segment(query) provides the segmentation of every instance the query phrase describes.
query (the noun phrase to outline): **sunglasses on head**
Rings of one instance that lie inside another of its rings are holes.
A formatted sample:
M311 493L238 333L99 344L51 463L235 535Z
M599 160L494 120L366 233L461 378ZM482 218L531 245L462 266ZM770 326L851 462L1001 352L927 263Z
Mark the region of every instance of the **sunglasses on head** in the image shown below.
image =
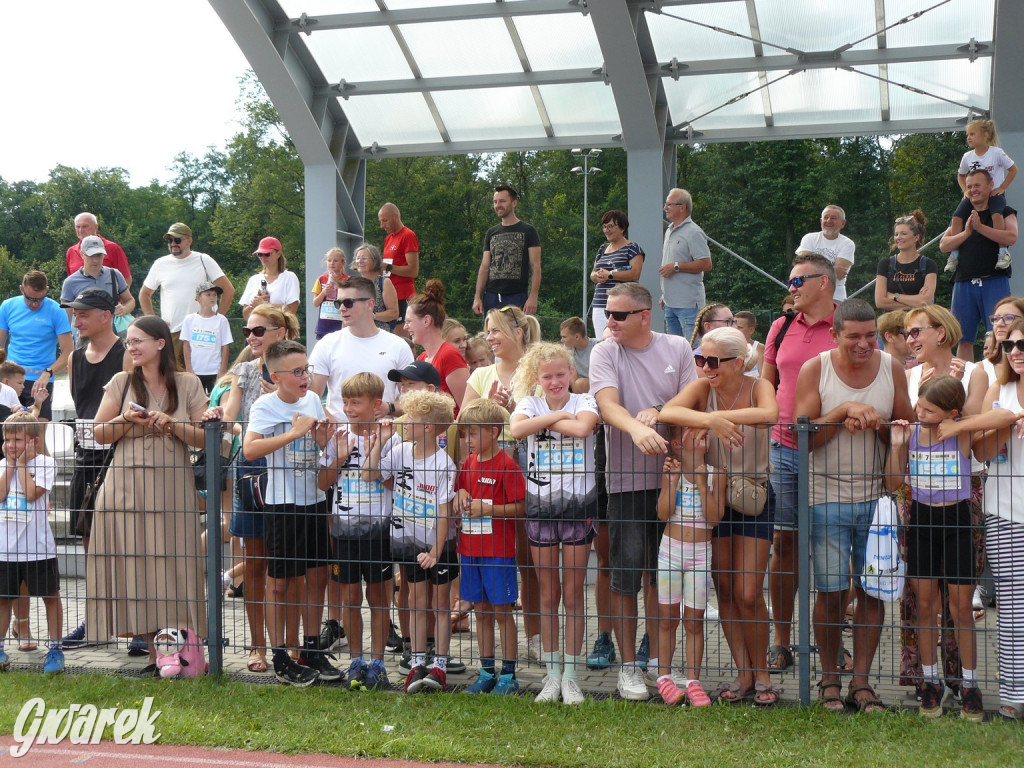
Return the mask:
M359 298L353 298L337 299L333 302L335 307L340 310L343 306L346 309L350 309L358 302L366 302L371 299L368 297L361 297Z
M505 312L513 324L514 328L520 328L520 323L515 313L515 307L511 306L507 306L499 308L498 311Z
M803 275L793 277L787 281L787 287L791 287L800 288L808 279L822 277L825 273L817 273L813 274Z
M901 334L907 339L916 340L923 330L936 328L932 326L915 327L901 331Z
M1001 348L1003 353L1008 355L1015 350L1020 353L1024 353L1024 339L1019 339L1015 340L1005 340L1001 342Z
M262 338L268 330L275 330L281 328L278 326L258 326L253 328L243 327L242 330L243 337L247 338L252 335L258 338Z
M737 356L726 357L712 356L706 356L699 354L694 354L694 361L697 367L701 368L705 366L712 370L717 370L722 363L728 362L737 359Z
M184 238L178 237L166 236L165 241L169 244L173 243L174 244L180 245L183 239Z
M614 311L604 310L605 319L613 319L618 322L622 322L626 320L628 316L640 313L648 310L644 308L627 311Z

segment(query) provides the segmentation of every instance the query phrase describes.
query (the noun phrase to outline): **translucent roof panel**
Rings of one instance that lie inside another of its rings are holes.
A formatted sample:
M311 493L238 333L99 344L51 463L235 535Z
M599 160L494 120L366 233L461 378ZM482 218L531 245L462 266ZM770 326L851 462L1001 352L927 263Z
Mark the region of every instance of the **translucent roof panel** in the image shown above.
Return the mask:
M888 80L917 87L927 92L955 102L981 108L987 106L989 85L991 77L991 59L979 59L973 63L962 61L928 62L888 66ZM947 116L959 118L966 114L966 108L927 96L922 96L895 85L889 85L892 119L906 119L925 116Z
M610 97L610 88L603 83L581 83L583 84L539 86L539 89L556 135L575 134L600 134L615 135L621 131L618 115L613 101Z
M887 31L887 45L892 46L906 46L945 43L965 44L972 36L979 41L988 41L993 38L994 0L953 0L949 4L941 5L913 20ZM885 0L886 24L892 24L935 3L923 3L919 0Z
M534 70L544 70L587 67L596 69L601 67L603 58L590 17L571 14L562 14L553 16L538 16L520 17L515 20L515 26L522 40L525 51ZM556 45L551 44L553 40L558 41Z
M875 33L876 27L873 2L833 2L760 2L756 4L761 39L774 45L806 52L817 51L830 51ZM765 55L785 52L765 45ZM859 47L874 46L874 41L864 43Z
M775 124L781 126L788 126L831 122L848 123L880 120L879 91L877 81L843 70L817 69L795 74L769 87Z
M318 32L307 38L307 44L328 81L333 84L343 79L347 81L408 78L412 77L412 72L393 33L386 26L354 29L335 29Z
M375 142L387 146L401 144L436 143L441 139L433 118L421 93L405 93L385 96L367 96L339 102L353 126L357 129L360 141L365 147Z
M400 29L424 77L454 76L471 73L476 74L493 74L521 70L519 60L504 23L501 19L484 19L402 25Z
M538 114L537 107L530 89L525 87L484 89L435 92L433 96L441 116L454 141L467 141L475 139L486 141L504 138L544 137L545 133Z
M666 7L663 14L647 13L645 17L649 27L654 49L659 61L668 61L675 57L681 61L746 56L752 55L753 49L750 42L741 38L708 29L681 19L685 19L741 33L750 36L750 27L745 2L732 2L690 6L674 6Z
M695 120L694 129L749 126L764 126L764 119L761 95L757 93L734 103L726 105L732 98L758 88L759 82L756 73L732 74L681 78L677 81L665 80L664 85L673 121L677 125ZM699 117L710 112L706 117Z

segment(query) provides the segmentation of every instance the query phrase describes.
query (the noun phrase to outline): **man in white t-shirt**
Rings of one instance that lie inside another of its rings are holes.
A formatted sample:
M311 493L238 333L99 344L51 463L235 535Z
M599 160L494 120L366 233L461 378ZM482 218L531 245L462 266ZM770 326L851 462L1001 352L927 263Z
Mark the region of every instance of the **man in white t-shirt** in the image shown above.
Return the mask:
M180 331L184 317L199 310L195 290L201 283L212 282L223 290L219 305L219 313L226 316L232 304L235 289L215 260L207 254L191 250L192 230L181 222L172 224L164 237L170 252L168 256L161 257L153 264L140 291L139 303L145 315L154 315L153 296L156 291L160 290L160 315L170 326L179 370L185 370L183 349L180 337Z
M815 253L825 256L834 266L837 279L834 296L836 303L847 299L846 284L846 277L855 260L855 244L851 239L840 233L847 223L845 213L839 205L829 204L823 210L821 216L821 231L805 234L796 250L796 256L807 256Z
M385 393L377 418L395 414L399 387L388 379L389 371L403 368L413 362L414 358L408 343L400 338L377 327L373 320L375 292L374 283L364 278L355 276L342 281L339 285L336 302L344 325L341 331L329 334L317 343L309 359L314 371L312 389L322 397L326 386L328 390L327 411L331 421L345 422L341 388L342 382L351 375L364 371L374 373L385 382Z

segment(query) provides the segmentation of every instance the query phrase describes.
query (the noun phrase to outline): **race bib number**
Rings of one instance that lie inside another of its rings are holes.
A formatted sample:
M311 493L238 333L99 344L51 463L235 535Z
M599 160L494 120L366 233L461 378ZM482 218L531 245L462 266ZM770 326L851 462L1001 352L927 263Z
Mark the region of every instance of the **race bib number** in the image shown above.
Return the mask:
M549 474L571 474L584 472L586 465L584 451L584 440L576 437L538 442L536 450L536 465L539 472Z
M333 301L329 299L326 299L320 306L320 319L341 322L342 320L340 310L334 305Z
M960 467L961 455L959 451L943 451L937 452L911 451L909 455L909 473L915 487L925 490L936 491L950 491L959 490L961 486Z
M27 499L23 492L17 492L11 491L4 501L3 506L1 511L5 522L17 524L27 524L31 518L31 513L29 509Z
M81 448L89 450L99 450L107 447L95 442L94 435L94 421L90 419L76 419L75 424L75 432L76 438Z
M206 349L215 349L217 338L215 331L198 328L193 328L191 333L190 344L195 347Z
M342 471L339 475L337 482L336 504L339 510L344 506L349 507L379 505L383 503L384 497L384 487L377 479L369 482L362 479L360 470L356 469Z
M393 515L396 520L406 523L419 525L431 529L436 527L437 507L434 499L421 494L403 490L396 490L394 498Z
M307 435L287 445L285 449L285 461L297 475L306 472L314 472L318 470L318 446L311 435Z
M462 517L462 533L472 535L490 535L493 531L492 517L476 518Z
M676 492L675 515L680 521L689 522L701 521L704 519L702 499L698 488L684 479L681 480Z

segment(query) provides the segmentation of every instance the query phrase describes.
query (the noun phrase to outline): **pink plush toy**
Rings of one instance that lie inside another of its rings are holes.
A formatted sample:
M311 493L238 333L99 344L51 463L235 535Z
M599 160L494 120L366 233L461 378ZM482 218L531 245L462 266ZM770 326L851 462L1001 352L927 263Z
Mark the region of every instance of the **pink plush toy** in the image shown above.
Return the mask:
M161 678L190 677L200 677L208 672L204 648L200 643L196 632L187 628L166 628L157 633L153 641L157 650L157 658L156 662Z

